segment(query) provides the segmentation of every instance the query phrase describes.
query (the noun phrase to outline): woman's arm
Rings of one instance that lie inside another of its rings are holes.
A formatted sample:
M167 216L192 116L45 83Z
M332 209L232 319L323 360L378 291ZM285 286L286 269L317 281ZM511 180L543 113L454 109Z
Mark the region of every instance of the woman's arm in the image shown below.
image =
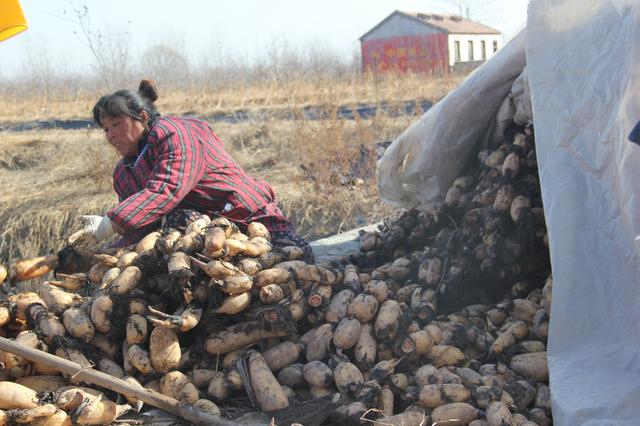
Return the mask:
M206 169L200 141L179 121L164 121L156 126L158 153L156 163L145 188L138 192L128 197L106 214L125 231L145 226L158 220L176 207L201 179Z

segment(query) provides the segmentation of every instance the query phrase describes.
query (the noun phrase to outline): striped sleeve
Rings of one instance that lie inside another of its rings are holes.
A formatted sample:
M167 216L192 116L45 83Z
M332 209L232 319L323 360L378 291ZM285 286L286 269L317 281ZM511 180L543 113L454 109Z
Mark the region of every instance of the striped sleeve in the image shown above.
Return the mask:
M153 129L157 131L157 145L158 153L156 162L146 186L140 191L128 197L106 214L125 231L142 227L154 222L174 209L195 186L202 177L206 169L201 143L179 123L167 121Z

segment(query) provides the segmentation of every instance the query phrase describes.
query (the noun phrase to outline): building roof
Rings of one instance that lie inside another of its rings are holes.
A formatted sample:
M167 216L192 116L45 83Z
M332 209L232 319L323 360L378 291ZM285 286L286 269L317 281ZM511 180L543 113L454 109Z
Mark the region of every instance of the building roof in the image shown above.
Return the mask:
M407 12L396 10L386 18L366 33L359 38L361 40L373 31L382 25L394 15L399 14L410 18L422 23L451 34L501 34L500 30L454 15L437 14L431 13Z

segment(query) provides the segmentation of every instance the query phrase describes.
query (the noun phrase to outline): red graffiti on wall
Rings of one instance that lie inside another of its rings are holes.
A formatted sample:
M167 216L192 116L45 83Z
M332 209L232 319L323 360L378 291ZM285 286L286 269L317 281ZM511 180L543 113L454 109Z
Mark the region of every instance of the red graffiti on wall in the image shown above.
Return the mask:
M364 71L376 72L397 71L405 73L409 71L414 72L424 72L445 73L448 69L448 58L447 35L443 33L437 33L428 35L400 36L383 39L366 41L361 44L363 67Z

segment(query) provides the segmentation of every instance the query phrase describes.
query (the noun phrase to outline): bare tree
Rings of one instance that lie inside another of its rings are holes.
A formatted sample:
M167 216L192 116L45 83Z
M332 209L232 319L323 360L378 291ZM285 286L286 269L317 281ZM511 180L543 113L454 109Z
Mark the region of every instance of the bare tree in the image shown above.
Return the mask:
M27 71L22 77L28 83L32 90L36 92L47 101L52 97L55 80L58 76L54 68L52 59L48 53L46 46L42 46L36 49L28 51L26 61L23 65L23 69Z
M269 46L266 50L266 60L265 65L270 73L270 77L279 82L294 79L300 76L300 72L303 68L301 56L295 47L284 37L273 38Z
M233 74L239 67L238 63L242 61L238 54L232 54L231 47L224 42L224 35L219 33L214 29L210 29L210 34L205 38L205 42L196 56L195 72L198 78L202 83L204 87L215 88L229 87L240 80L240 76Z
M302 50L303 55L305 72L309 77L316 78L334 78L344 75L348 67L337 51L325 41L319 39L317 40L310 40Z
M176 87L181 86L183 82L188 81L190 72L188 62L177 50L165 45L155 45L145 50L141 57L141 69L144 74L149 77Z
M485 18L485 10L490 2L489 0L445 0L446 3L455 8L456 13L461 17L468 19L472 19L477 20Z
M128 28L112 31L108 37L92 23L90 11L85 1L68 0L72 11L63 11L62 18L78 25L78 30L74 32L82 43L90 50L96 62L97 68L107 86L111 90L125 83L129 69L130 59L130 32ZM132 25L129 20L127 26Z

